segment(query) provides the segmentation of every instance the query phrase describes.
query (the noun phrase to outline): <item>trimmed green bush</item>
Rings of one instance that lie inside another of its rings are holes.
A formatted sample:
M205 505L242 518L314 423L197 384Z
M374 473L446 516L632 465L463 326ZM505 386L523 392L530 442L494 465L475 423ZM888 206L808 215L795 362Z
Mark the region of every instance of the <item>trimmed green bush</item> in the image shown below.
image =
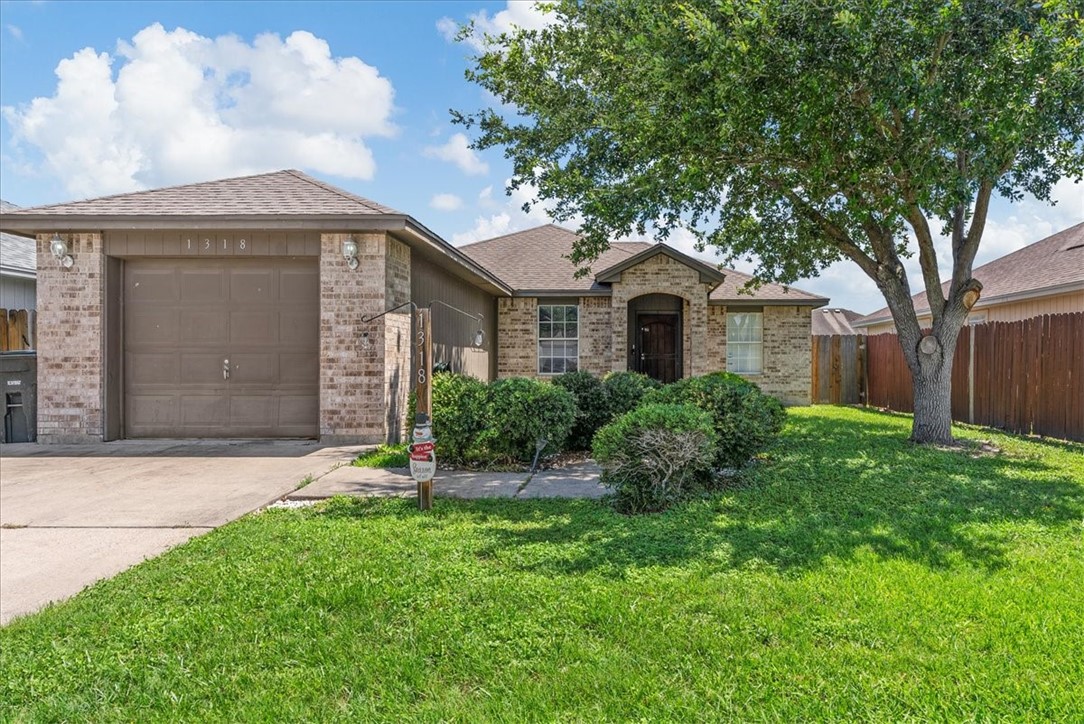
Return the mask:
M439 463L460 464L472 462L476 440L485 425L486 384L474 377L461 374L443 372L432 376L432 430L437 442L437 458Z
M597 430L612 419L612 413L608 391L600 379L591 373L584 371L563 373L553 378L553 383L571 393L575 401L577 409L575 421L567 445L569 450L590 450L593 437Z
M778 436L785 419L785 410L776 399L763 393L757 385L735 374L724 372L718 372L698 377L686 378L649 392L644 397L644 404L691 404L711 414L714 419L714 428L718 438L715 467L740 468Z
M638 372L624 371L626 372L611 372L604 377L603 384L609 399L609 418L613 419L634 409L638 406L646 393L651 390L660 388L661 384L656 380Z
M514 462L530 463L535 457L537 440L546 439L542 454L554 454L564 449L575 420L576 408L573 396L565 389L550 383L524 377L511 377L491 382L486 389L485 401L484 428L478 438L478 444L487 463Z
M692 405L660 404L646 404L621 416L599 430L594 438L593 455L603 468L601 482L615 491L614 504L620 512L635 513L660 511L701 491L710 479L712 465L716 455L716 435L711 414Z

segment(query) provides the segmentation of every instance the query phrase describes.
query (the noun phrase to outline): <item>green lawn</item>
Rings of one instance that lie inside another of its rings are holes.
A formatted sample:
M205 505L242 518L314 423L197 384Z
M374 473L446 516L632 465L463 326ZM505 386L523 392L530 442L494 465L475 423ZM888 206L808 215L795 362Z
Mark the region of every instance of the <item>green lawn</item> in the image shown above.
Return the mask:
M406 443L391 445L379 445L374 449L358 456L352 463L355 467L372 468L403 468L409 466L409 457Z
M962 438L990 440L1002 450L998 455L913 448L906 440L910 419L859 410L823 407L792 410L783 439L739 489L659 515L628 519L590 501L437 501L432 515L419 514L410 501L335 501L320 510L275 511L249 516L0 631L0 720L326 720L679 720L728 718L742 720L1077 719L1084 713L1084 446L1022 440L976 429L959 430Z

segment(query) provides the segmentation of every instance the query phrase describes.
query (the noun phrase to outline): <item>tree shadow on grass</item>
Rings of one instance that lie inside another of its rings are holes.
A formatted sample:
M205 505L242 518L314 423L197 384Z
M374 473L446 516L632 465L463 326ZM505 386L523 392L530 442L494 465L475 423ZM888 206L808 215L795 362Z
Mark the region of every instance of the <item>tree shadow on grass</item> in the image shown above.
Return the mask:
M1026 457L918 447L908 442L901 421L864 412L858 421L806 416L790 421L786 435L772 452L772 460L749 471L744 486L656 515L625 517L590 502L552 502L535 506L497 505L475 508L476 522L487 528L490 544L479 555L520 569L553 574L599 573L620 576L635 568L685 565L694 561L714 571L767 566L784 572L808 570L831 560L847 560L865 552L940 569L964 565L993 571L1007 564L1012 538L1025 526L1057 527L1084 519L1084 482L1036 457Z

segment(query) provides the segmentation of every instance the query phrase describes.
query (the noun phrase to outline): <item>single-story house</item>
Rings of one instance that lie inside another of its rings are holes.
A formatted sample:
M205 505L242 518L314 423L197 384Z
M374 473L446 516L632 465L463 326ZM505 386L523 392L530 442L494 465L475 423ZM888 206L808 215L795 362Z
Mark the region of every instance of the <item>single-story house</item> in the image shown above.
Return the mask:
M36 305L36 259L35 242L33 238L0 232L0 309L11 310L34 310ZM6 201L0 200L0 213L15 211L18 207Z
M812 317L812 329L811 334L814 336L849 335L864 334L864 331L854 329L853 323L864 316L863 314L849 309L824 307L814 310Z
M566 255L576 235L552 225L456 249L409 216L293 170L2 212L0 230L36 236L38 279L38 440L46 443L157 437L316 437L329 444L398 440L412 378L411 303L432 307L435 360L484 379L512 375L546 376L577 368L600 374L632 368L666 380L726 368L743 373L789 404L809 402L810 312L829 300L793 289L767 284L751 295L738 290L749 278L693 259L663 244L617 243L594 266L594 273L578 278ZM488 341L482 350L471 345L480 327Z
M1044 315L1084 312L1084 223L1080 223L974 269L972 276L983 284L980 299L971 310L968 319L969 324L1016 321ZM871 335L896 332L889 308L885 307L854 322L853 326L861 333ZM913 300L920 324L926 327L932 324L926 292L915 294ZM943 293L947 293L950 282L944 282Z

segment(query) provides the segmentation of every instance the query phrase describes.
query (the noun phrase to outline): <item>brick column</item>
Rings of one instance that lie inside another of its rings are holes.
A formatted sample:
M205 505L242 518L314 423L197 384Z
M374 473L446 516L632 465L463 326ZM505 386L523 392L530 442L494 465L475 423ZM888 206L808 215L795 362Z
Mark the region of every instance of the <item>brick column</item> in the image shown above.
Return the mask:
M37 286L38 442L43 443L81 443L101 441L103 432L103 350L104 254L101 234L95 233L61 234L68 245L75 262L71 269L65 269L52 254L50 245L53 234L42 234L37 237Z
M399 442L403 440L408 398L413 383L412 366L413 341L411 336L412 322L412 308L408 306L385 317L384 332L384 415L385 438L388 442ZM385 309L391 309L411 300L411 252L408 246L389 237L386 242L385 271Z

